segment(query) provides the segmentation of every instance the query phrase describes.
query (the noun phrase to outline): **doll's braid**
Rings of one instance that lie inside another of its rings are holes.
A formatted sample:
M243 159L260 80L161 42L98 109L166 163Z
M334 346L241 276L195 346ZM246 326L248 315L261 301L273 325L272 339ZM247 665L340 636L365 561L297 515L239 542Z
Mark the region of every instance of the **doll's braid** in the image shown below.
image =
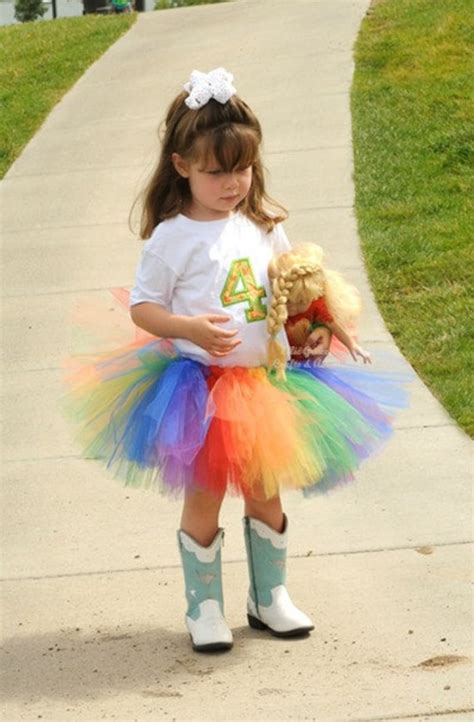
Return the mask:
M292 289L297 280L309 275L314 275L321 271L321 296L324 291L324 286L321 268L312 263L301 263L286 270L279 271L272 281L272 290L273 296L267 320L267 327L270 337L268 355L268 364L270 368L276 367L277 378L285 380L286 356L284 349L275 337L288 319L287 301Z

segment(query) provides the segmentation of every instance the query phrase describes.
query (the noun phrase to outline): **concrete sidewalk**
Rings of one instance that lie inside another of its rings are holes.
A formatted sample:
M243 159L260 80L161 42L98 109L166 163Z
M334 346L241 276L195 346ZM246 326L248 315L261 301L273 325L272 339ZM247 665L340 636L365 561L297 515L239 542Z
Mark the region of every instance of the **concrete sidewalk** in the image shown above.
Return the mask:
M195 67L205 71L222 64L234 73L236 87L262 120L271 193L289 207L291 215L286 227L291 240L315 240L327 249L329 260L358 284L365 296L364 341L371 350L395 350L372 299L359 253L353 206L352 161L349 91L353 69L352 46L369 0L244 0L141 15L135 25L88 71L56 107L1 183L4 236L4 400L5 408L3 510L3 720L253 720L473 720L469 574L471 563L471 443L418 380L413 386L412 407L398 418L398 432L386 451L363 467L356 484L329 496L308 501L296 493L284 497L290 521L289 589L296 602L316 620L316 629L309 639L291 642L271 638L247 629L245 615L247 576L238 499L226 500L222 521L226 531L224 571L226 615L236 639L234 651L224 656L193 655L183 623L185 604L175 534L181 506L150 492L123 489L94 463L81 460L58 407L62 360L73 347L69 317L78 297L86 297L96 309L113 307L107 288L131 285L141 246L126 229L129 207L159 151L155 133L168 103ZM123 331L123 313L106 311L117 339Z

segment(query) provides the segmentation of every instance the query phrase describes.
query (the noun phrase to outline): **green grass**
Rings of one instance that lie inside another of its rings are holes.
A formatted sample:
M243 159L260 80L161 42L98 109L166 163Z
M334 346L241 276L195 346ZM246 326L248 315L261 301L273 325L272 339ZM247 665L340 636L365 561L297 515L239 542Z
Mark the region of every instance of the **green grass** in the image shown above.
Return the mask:
M437 398L468 433L474 435L473 395L473 292L474 106L472 48L474 41L471 0L389 0L376 3L363 21L355 47L355 72L351 94L356 192L356 212L360 237L371 283L384 318L399 347Z
M0 28L0 178L4 176L7 170L42 123L53 107L91 64L136 21L136 13L109 16L95 15L24 23Z

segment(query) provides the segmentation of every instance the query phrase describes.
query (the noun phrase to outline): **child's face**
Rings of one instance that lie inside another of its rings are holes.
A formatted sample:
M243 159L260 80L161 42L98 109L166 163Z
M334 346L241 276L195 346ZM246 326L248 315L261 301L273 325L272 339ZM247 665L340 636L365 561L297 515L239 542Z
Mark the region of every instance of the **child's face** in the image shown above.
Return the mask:
M205 166L200 162L186 162L179 154L173 153L172 159L176 169L183 177L187 176L192 196L192 205L186 210L197 220L215 220L229 216L235 208L246 196L250 189L252 181L252 166L243 169L230 172L223 172L215 161L211 160Z

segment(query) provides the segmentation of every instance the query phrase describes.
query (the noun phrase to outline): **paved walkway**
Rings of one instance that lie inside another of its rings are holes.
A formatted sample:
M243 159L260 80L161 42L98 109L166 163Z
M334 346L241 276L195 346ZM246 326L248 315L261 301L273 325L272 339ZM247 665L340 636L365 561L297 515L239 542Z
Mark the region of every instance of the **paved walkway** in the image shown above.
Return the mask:
M271 173L271 191L290 207L289 238L319 241L331 259L363 288L367 307L363 339L372 350L394 348L372 301L359 255L353 201L349 89L353 70L352 47L368 0L245 0L139 16L137 24L91 67L51 114L1 184L4 228L4 390L6 418L3 500L3 628L6 671L3 696L5 720L306 720L473 720L469 675L470 596L467 578L470 564L470 442L420 383L414 384L412 408L398 418L398 433L385 452L364 467L355 485L329 497L307 501L297 494L286 496L291 535L289 587L296 601L316 620L316 629L309 640L290 642L259 635L245 626L246 570L238 500L227 500L222 520L227 530L224 556L226 611L237 641L233 653L216 657L193 655L183 625L184 597L175 538L180 506L149 492L127 491L92 462L82 461L58 409L62 358L82 341L71 337L69 316L79 296L89 300L93 309L112 307L106 288L131 285L140 247L126 227L130 203L152 165L157 148L156 129L168 102L195 67L205 71L222 64L235 74L237 90L259 113L265 132L265 161ZM112 332L120 339L124 315L108 312Z

